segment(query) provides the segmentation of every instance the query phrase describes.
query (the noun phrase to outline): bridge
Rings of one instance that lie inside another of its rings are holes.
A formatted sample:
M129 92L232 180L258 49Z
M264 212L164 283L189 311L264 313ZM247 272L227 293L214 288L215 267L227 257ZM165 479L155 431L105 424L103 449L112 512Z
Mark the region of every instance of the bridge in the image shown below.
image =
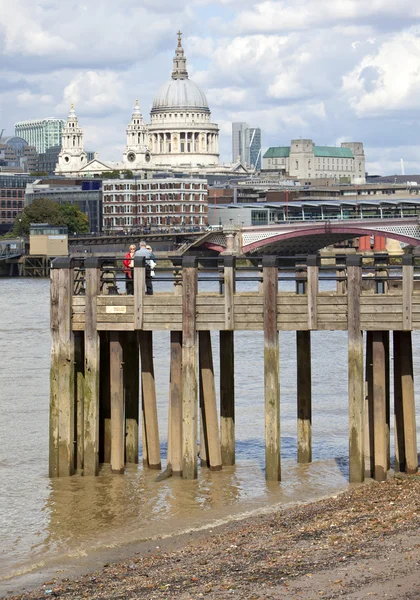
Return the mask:
M24 241L11 239L6 241L0 241L0 261L4 261L15 258L19 258L24 252Z
M417 217L403 217L375 219L342 219L318 221L301 221L278 223L271 225L243 227L231 225L206 234L200 239L193 242L186 250L205 249L220 252L228 251L237 254L251 255L256 254L290 255L301 254L313 254L324 247L356 238L367 236L377 236L385 238L391 238L412 246L420 246L420 221Z

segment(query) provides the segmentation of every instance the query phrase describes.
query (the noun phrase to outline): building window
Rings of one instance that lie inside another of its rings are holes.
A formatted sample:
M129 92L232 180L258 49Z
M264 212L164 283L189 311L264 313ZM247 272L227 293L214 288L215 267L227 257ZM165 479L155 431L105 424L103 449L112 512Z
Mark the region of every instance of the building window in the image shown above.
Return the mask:
M297 171L299 167L299 163L298 160L294 161L296 162L296 166L295 167Z

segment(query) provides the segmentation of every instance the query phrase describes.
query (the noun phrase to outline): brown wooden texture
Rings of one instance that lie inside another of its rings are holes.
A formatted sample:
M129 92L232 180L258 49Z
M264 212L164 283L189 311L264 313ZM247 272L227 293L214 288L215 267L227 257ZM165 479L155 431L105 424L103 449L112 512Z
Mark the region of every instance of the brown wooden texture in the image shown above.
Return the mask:
M208 451L207 456L207 461L211 470L222 470L222 465L221 450L219 434L219 427L217 411L216 391L215 387L212 349L210 331L204 331L199 333L199 355L200 383L202 390L203 406L204 410L203 417L203 422L205 430Z
M312 460L312 402L311 369L311 335L310 331L300 331L296 332L297 355L297 431L298 463L310 463Z
M349 472L350 482L362 482L364 478L364 396L363 373L363 338L360 321L361 266L348 264L348 379L349 401Z
M373 475L376 481L384 481L386 478L388 461L387 456L388 440L386 428L386 378L385 359L386 355L385 350L385 338L382 331L375 331L372 335L372 361L373 367L372 371L373 379L373 430L374 470Z
M170 459L173 475L182 475L182 332L172 331L170 335L170 416L169 422L170 436ZM182 292L182 286L178 287Z
M394 377L400 376L397 383L400 387L398 401L400 405L400 418L402 418L402 425L401 422L397 431L401 432L398 437L403 438L404 457L400 457L400 465L403 461L405 471L412 474L417 472L418 468L417 440L416 429L415 401L413 375L412 340L411 332L395 332L399 337L398 347L399 351L399 359L394 355L394 360L397 358L398 370Z
M264 379L265 401L265 443L266 465L266 480L279 481L281 477L280 448L280 387L279 364L279 336L277 328L277 304L278 282L278 266L263 266L264 313Z
M137 330L141 330L143 327L143 312L145 293L145 284L146 280L145 271L145 267L139 267L135 266L133 270L134 276L134 328Z
M83 473L84 459L84 337L81 332L77 332L74 334L75 354L74 358L75 366L75 394L76 410L75 421L76 457L76 468L78 473Z
M220 411L221 447L222 465L231 465L235 464L235 397L234 374L234 331L221 331L219 335L220 347Z
M141 364L142 400L145 438L142 443L147 445L147 459L149 468L157 470L161 468L161 463L158 424L154 370L153 357L153 336L152 332L141 331L138 333L140 346Z
M182 358L183 370L182 393L183 433L183 442L182 447L183 459L182 472L185 479L197 479L197 430L198 408L197 347L196 312L197 284L197 268L190 266L183 266L183 331Z
M97 475L99 467L99 377L100 357L99 334L97 327L96 299L99 291L100 281L100 272L98 268L86 268L86 314L85 337L85 385L84 398L85 402L84 413L84 475Z
M111 413L110 390L110 344L108 332L100 332L100 395L99 418L99 463L110 463L111 459Z
M58 435L58 472L60 476L73 475L75 468L75 397L74 374L74 339L71 324L71 300L73 288L73 269L67 268L59 268L58 312L59 326L58 333L59 355L59 374Z
M123 370L124 382L125 414L125 463L138 464L139 446L139 407L140 403L139 392L139 349L137 340L137 336L135 332L127 332L123 334L123 356L124 366Z
M111 410L111 471L114 473L124 473L124 398L123 375L123 349L119 332L112 332L110 335L110 388Z
M59 269L51 269L51 276L50 299L51 308L50 315L51 341L51 356L50 379L50 402L49 425L49 476L54 477L59 476L58 459L59 427L59 371L60 373L59 360L60 345L59 336Z

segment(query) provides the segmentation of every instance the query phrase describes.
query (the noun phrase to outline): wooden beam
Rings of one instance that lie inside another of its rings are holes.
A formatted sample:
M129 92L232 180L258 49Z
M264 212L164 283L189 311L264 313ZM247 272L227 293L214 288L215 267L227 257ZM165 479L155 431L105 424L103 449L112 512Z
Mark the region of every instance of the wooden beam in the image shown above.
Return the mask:
M412 337L411 332L400 332L401 377L402 406L405 454L405 469L407 473L412 474L416 473L418 469L417 438L416 431L416 418L415 405L414 384L412 350Z
M111 412L110 389L110 346L109 333L104 331L100 333L100 384L99 431L99 463L110 463L111 459Z
M169 422L170 436L168 436L168 446L170 442L170 459L173 475L178 476L182 476L182 332L171 331L170 338L170 350L171 354L170 361L170 415Z
M186 256L183 260L183 323L182 362L183 366L182 397L183 429L183 442L182 446L183 460L182 472L185 479L197 479L197 437L198 397L197 356L196 305L198 280L196 257Z
M58 476L68 476L73 474L75 469L75 397L74 374L74 338L71 323L71 301L73 290L73 270L70 266L70 259L62 257L61 262L62 266L59 270L59 289L58 293L59 307L59 329L58 333L59 353L59 380L58 431L59 435L58 448Z
M97 298L100 286L100 275L99 262L97 258L87 258L85 262L86 296L86 304L85 313L86 317L85 330L85 386L84 397L85 401L84 414L84 475L97 475L99 468L99 379L100 355L99 334L97 330Z
M78 473L83 473L84 459L84 336L82 332L74 332L75 354L74 360L75 364L75 389L76 397L75 420L76 455L76 468Z
M219 335L220 347L220 407L221 447L222 465L235 465L235 397L234 374L234 331L220 331Z
M224 256L224 288L225 310L225 330L234 330L235 326L234 309L235 280L235 262L236 260L234 256Z
M307 258L307 290L308 312L308 329L313 330L317 329L318 323L317 300L319 286L318 281L319 269L317 263L318 257L315 255L309 255Z
M222 469L222 464L217 407L212 351L210 331L201 331L199 334L199 355L200 381L202 388L202 396L203 400L204 416L203 420L208 449L207 460L210 470L216 471Z
M146 279L145 258L144 256L134 256L134 267L133 271L134 281L134 330L140 330L143 328L143 311Z
M139 370L139 349L136 332L125 332L122 337L123 341L123 354L124 366L123 370L124 382L125 412L125 462L133 464L138 464L139 448L139 379L140 375Z
M280 390L279 367L279 334L277 328L277 311L278 277L277 257L271 256L263 256L264 321L264 377L265 411L266 480L280 481L281 477L280 448Z
M386 478L388 461L387 457L388 439L386 428L386 384L385 351L383 331L374 331L372 335L372 352L373 374L373 424L374 438L373 442L374 452L374 477L376 481L384 481Z
M298 456L298 463L310 463L312 460L312 399L311 376L311 331L296 331L297 357L297 434Z
M364 481L364 396L363 373L363 337L360 324L361 264L361 257L357 255L349 255L347 259L348 319L348 383L349 405L349 477L351 483Z
M402 263L403 279L402 284L403 306L402 319L404 331L410 331L412 328L412 303L413 297L414 275L413 257L412 254L404 254L402 258Z
M123 350L119 332L111 332L110 337L110 388L111 410L111 472L116 473L124 473L124 398L123 375Z
M60 370L59 365L59 269L55 267L55 262L53 260L51 274L50 301L51 306L50 315L51 341L50 391L49 433L49 477L55 477L59 476L58 461L59 423L59 374Z
M140 331L138 334L140 346L141 364L142 400L144 427L144 436L143 443L147 449L147 460L149 469L161 470L160 444L159 439L157 408L153 356L153 334L149 331Z

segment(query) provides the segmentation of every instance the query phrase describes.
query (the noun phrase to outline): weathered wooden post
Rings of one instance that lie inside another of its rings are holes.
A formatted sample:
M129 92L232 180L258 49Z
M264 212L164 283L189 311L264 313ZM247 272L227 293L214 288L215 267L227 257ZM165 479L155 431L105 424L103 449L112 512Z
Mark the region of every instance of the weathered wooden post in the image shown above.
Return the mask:
M76 416L75 428L76 446L76 466L77 472L81 474L83 473L84 460L84 337L83 332L78 331L74 333L74 340L75 354L74 358L75 364L75 368Z
M220 356L220 405L221 453L223 465L231 465L235 464L235 400L234 377L234 305L235 283L235 264L236 260L234 256L224 256L224 280L225 302L225 330L221 330L219 334Z
M202 412L204 436L204 442L206 446L206 451L207 462L210 470L217 471L222 469L222 463L219 433L216 396L210 331L199 331L199 357L200 379L201 394L203 402L202 408Z
M366 344L365 367L365 426L364 445L366 474L370 477L374 477L374 434L373 425L374 421L373 402L373 356L372 351L373 335L373 331L366 331Z
M100 334L100 376L99 391L100 395L99 412L99 463L111 463L111 411L110 388L110 332L103 330Z
M386 371L385 364L386 360L385 337L382 331L374 331L372 335L372 375L373 379L372 383L373 395L373 430L374 470L373 475L376 481L382 481L386 479L388 464L387 451L388 447L386 402Z
M139 349L136 332L125 332L123 339L123 357L124 365L123 374L124 380L125 414L125 461L128 463L137 464L139 451Z
M124 399L123 376L123 349L120 337L122 335L117 331L110 331L110 388L111 410L111 472L116 473L124 473L124 451L125 447L124 438Z
M85 325L85 384L84 397L85 401L84 414L84 475L97 475L99 468L99 399L100 395L99 388L100 350L99 334L97 328L97 298L100 288L100 277L99 260L95 258L87 258L85 262L86 284Z
M348 382L349 404L349 474L350 482L362 482L364 478L364 396L363 373L363 337L360 324L360 302L362 275L360 255L348 255L347 260L348 317Z
M147 450L147 466L151 469L159 470L161 468L160 445L159 440L158 421L154 370L153 359L153 335L151 331L139 331L138 334L140 346L141 366L142 394L143 421L144 425L143 434L143 447L146 446Z
M173 476L182 476L182 331L171 331L170 336L170 390L168 428L168 460L171 466ZM172 261L174 268L174 295L178 296L182 296L182 276L178 268L182 265L182 257L177 258L173 257Z
M277 327L278 267L277 256L263 256L264 318L264 380L265 402L265 434L266 456L266 480L280 481L281 477L280 444L280 389L279 366L279 335Z
M183 368L182 393L183 437L182 451L183 455L182 472L185 479L197 479L197 422L198 408L197 351L196 308L196 303L198 282L197 263L196 257L186 255L183 259L183 326L182 357Z
M297 369L297 451L298 463L308 463L312 461L312 400L311 377L311 334L310 330L304 331L296 331ZM308 327L310 322L313 327L315 317L317 313L316 307L317 303L314 297L314 290L318 290L318 270L316 258L311 256L308 259L307 267L308 271L307 275L299 266L299 263L296 264L296 294L304 294L308 292ZM313 308L311 316L310 305Z
M73 271L70 257L61 257L53 260L51 298L53 309L51 313L52 339L52 351L50 405L50 476L68 476L73 474L75 469L75 367L75 359L74 338L72 328L72 321Z

